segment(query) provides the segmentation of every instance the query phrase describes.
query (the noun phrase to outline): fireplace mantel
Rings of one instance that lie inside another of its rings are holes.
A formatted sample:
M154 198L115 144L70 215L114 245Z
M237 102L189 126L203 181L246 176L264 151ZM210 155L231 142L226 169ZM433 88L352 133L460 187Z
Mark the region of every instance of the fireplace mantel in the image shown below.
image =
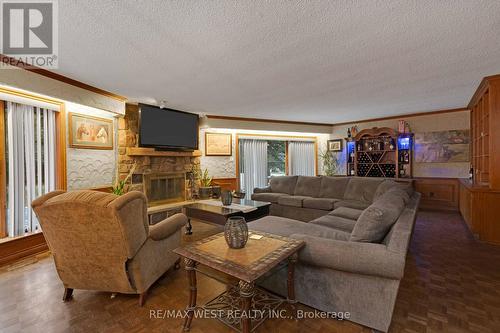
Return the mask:
M128 156L146 156L169 157L198 157L202 155L200 150L195 150L191 152L173 151L158 151L153 148L133 147L127 147L127 152L126 152Z

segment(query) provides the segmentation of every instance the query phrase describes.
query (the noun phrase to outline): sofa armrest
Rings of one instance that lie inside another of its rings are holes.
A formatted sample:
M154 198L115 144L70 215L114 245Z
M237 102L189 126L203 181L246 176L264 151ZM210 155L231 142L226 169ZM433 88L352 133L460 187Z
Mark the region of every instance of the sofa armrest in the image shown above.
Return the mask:
M315 266L328 268L336 270L366 275L370 275L393 279L402 279L404 272L405 260L405 256L400 253L389 251L385 245L381 244L343 241L300 234L294 234L289 237L297 239L304 240L307 245L299 252L299 261Z
M187 223L187 216L181 213L178 213L156 224L149 227L149 237L154 240L161 240L166 238L175 233Z
M260 188L254 188L254 192L252 193L271 193L272 191L270 186L266 186L268 187Z

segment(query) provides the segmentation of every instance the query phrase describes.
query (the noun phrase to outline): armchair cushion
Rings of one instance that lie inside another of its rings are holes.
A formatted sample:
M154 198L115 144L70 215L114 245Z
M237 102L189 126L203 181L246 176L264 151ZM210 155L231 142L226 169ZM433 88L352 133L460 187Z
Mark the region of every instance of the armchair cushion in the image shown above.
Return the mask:
M187 216L181 213L172 216L156 224L149 227L149 237L154 240L158 241L164 239L173 234L184 226L187 222Z
M389 251L386 246L381 244L349 242L301 234L292 234L290 238L300 239L306 241L306 246L299 253L299 261L308 264L319 267L324 267L336 270L367 275L371 275L393 279L401 279L404 273L405 255L397 252Z

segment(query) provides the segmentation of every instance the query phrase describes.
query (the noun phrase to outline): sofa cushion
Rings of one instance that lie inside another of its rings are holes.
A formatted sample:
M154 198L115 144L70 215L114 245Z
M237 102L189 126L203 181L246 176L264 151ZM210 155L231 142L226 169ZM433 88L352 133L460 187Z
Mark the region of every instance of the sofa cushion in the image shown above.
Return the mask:
M397 220L401 213L404 209L405 205L403 198L395 192L388 192L380 197L380 198L366 209L363 212L357 221L352 232L349 241L365 242L381 242L391 227Z
M288 237L293 234L304 234L331 239L342 240L347 241L349 238L349 233L319 225L315 225L287 218L275 216L267 216L260 219L247 223L248 227L250 230L255 230Z
M349 181L349 177L336 177L322 176L321 179L321 186L320 190L319 197L326 198L330 198L343 199L346 188Z
M271 187L269 186L261 188L254 188L253 194L254 193L272 193Z
M272 177L270 180L270 185L272 192L280 193L284 193L292 195L294 194L294 192L298 176L275 176L277 177Z
M343 199L350 200L354 200L368 202L372 204L374 195L378 187L385 179L372 178L360 177L352 177L349 182L345 191Z
M310 223L320 225L327 227L336 229L347 232L351 233L356 223L356 220L349 219L337 216L327 215L326 215L309 222Z
M390 194L400 196L403 200L406 205L410 200L410 196L407 189L404 188L407 186L401 187L403 186L397 186L399 187L395 187L388 190L384 195L389 193Z
M283 196L278 198L278 203L281 205L287 206L302 207L302 203L304 199L308 198L310 197L302 196Z
M314 197L318 197L319 195L321 184L321 177L299 176L295 187L294 194L295 195Z
M278 199L281 197L290 195L283 193L253 193L251 197L252 200L261 201L265 202L278 203Z
M356 209L347 207L339 207L328 214L328 215L341 217L353 220L357 220L360 216L362 214L363 210Z
M377 188L375 192L373 200L376 200L382 195L388 191L394 189L398 189L402 190L406 192L408 196L409 199L413 193L413 187L411 183L405 183L397 182L393 180L384 180Z
M340 207L347 207L360 210L364 210L370 206L370 203L364 201L354 200L341 200L334 203L334 208L336 209Z
M318 209L322 210L326 210L331 211L334 207L334 202L338 201L338 199L322 198L305 198L302 203L303 207L306 208Z

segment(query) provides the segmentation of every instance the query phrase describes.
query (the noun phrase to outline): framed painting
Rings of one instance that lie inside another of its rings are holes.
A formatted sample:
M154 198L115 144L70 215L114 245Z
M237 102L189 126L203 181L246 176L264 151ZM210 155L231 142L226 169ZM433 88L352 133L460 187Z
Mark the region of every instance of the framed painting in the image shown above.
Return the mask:
M205 132L205 156L232 156L232 133L211 133Z
M467 128L462 130L454 130L418 133L415 134L415 162L420 163L442 163L465 162L470 162L470 132Z
M113 126L113 119L99 118L81 114L69 113L69 146L73 148L90 149L104 149L113 150L113 139L114 135Z
M331 140L328 140L327 145L328 151L337 152L343 151L342 150L342 139L335 139Z

